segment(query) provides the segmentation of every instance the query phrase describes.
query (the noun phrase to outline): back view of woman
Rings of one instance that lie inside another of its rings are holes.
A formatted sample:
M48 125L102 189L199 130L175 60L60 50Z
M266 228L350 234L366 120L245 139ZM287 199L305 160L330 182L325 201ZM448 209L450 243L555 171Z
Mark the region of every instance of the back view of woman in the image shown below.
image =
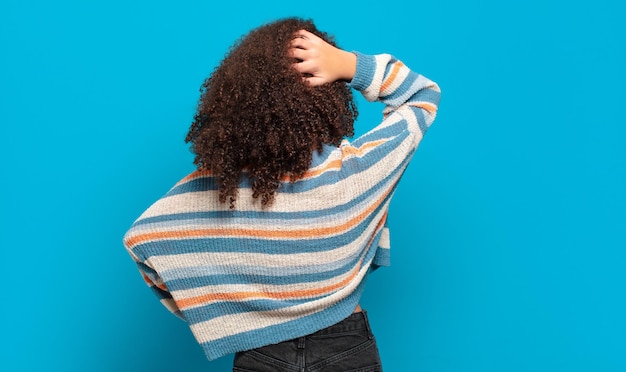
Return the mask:
M234 371L378 371L382 369L375 341L359 302L366 278L373 268L389 265L389 242L386 221L388 205L403 172L435 115L440 94L437 84L412 71L389 54L370 56L338 49L328 35L318 31L311 21L285 19L255 29L233 46L228 55L205 82L197 112L186 140L192 144L198 170L182 179L138 218L126 235L123 241L146 281L167 308L187 322L209 360L236 352ZM344 137L353 135L353 123L357 113L349 88L359 91L367 100L384 102L384 120L364 135L349 143Z

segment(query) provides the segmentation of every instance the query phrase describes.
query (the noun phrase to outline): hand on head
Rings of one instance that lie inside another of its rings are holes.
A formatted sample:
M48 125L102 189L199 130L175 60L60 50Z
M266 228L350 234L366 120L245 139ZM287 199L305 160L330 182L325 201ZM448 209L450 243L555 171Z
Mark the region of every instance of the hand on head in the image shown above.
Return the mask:
M292 67L302 74L305 81L310 85L315 86L340 80L350 81L354 76L356 69L356 55L333 46L314 34L304 30L299 30L294 35L289 52L289 56L300 60Z

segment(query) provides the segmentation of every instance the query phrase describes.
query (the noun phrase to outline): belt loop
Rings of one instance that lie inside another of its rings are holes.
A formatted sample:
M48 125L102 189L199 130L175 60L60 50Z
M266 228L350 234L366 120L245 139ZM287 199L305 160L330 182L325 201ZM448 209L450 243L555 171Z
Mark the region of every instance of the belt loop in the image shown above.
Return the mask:
M306 337L304 335L303 337L299 337L298 342L298 365L300 369L298 370L301 372L305 372L306 370L306 358L305 341Z
M363 314L363 318L365 323L368 334L368 338L371 340L374 338L373 333L371 330L366 312L367 311L363 310L360 312Z

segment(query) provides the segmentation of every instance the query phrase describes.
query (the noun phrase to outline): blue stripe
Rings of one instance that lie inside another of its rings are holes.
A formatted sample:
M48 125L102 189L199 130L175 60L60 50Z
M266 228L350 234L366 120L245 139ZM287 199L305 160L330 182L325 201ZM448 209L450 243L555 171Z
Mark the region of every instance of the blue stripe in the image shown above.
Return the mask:
M254 349L262 346L276 343L310 334L337 323L350 315L356 306L362 293L366 280L364 278L355 290L347 297L334 305L314 314L283 323L233 335L218 339L210 342L200 344L210 361L224 355L240 351ZM187 310L183 311L184 315Z
M151 275L153 276L157 275L156 271L151 268L143 263L139 262L136 262L137 266L138 266L139 270L147 275Z
M265 311L268 310L276 310L293 306L303 303L310 302L327 297L328 294L316 297L309 297L301 299L279 300L259 299L244 301L221 301L198 307L187 309L183 311L186 319L190 324L193 324L209 320L211 319L211 314L227 315L253 311L261 309ZM372 258L376 253L376 249L369 249L363 260L361 268L371 264Z
M385 70L382 82L384 82L389 76L394 67L394 65L398 60L394 57L392 56L390 60L387 63L385 67Z
M230 252L253 253L276 254L321 252L333 249L353 241L364 231L374 218L374 212L356 226L341 234L329 237L321 237L313 236L309 239L302 239L296 240L253 238L229 237L218 237L179 239L168 240L166 245L163 240L153 241L140 244L133 248L133 252L144 260L153 256L206 252ZM383 206L381 204L375 213ZM297 245L297 251L293 250Z
M376 254L373 261L373 264L377 266L390 266L390 249L378 247L376 251Z
M162 272L162 278L166 281L167 287L170 291L174 291L210 285L237 284L286 285L291 284L322 281L337 277L351 271L361 258L362 254L357 254L347 259L341 260L339 267L328 270L328 269L315 272L292 274L285 273L286 268L282 267L272 268L239 266L231 267L228 273L201 275L202 276L188 275L183 278L173 278L166 272ZM178 270L179 274L189 270L185 269Z
M267 276L263 278L265 282L258 281L259 277L250 276L243 273L237 275L227 276L223 276L219 278L208 276L190 278L186 280L179 279L171 280L166 280L166 285L170 291L188 290L188 289L220 284L271 284L275 285L301 283L309 283L331 278L336 277L349 271L354 268L358 260L363 260L358 270L360 270L370 264L378 252L378 243L380 239L382 228L375 236L370 245L366 246L362 254L355 260L345 267L332 273L320 273L317 275L294 275L288 277L293 281L288 283L284 282L285 276L281 275ZM213 313L207 311L201 312L193 316L198 321L203 321L211 318L206 316ZM281 303L286 301L280 300L265 300L272 302L277 302ZM248 281L239 282L242 277L248 278ZM227 283L229 278L237 282L234 283ZM321 277L326 274L333 274L326 278ZM313 301L310 297L307 301ZM290 304L294 301L288 301Z
M385 138L386 143L398 143L403 141L407 136L411 134L408 128L408 122L403 119L381 128L376 128L366 133L354 141L352 142L352 146L358 148L369 142L374 142Z
M150 286L150 288L159 299L172 299L172 297L171 293L163 290L155 286Z
M319 166L325 162L332 153L333 152L337 150L339 148L336 146L327 144L323 144L322 147L322 153L320 154L317 150L313 151L311 164L309 168L313 168Z
M292 182L283 182L278 192L296 193L309 191L321 186L330 185L334 184L340 180L339 173L343 177L347 177L367 170L376 163L371 158L372 149L362 157L352 157L343 159L343 163L341 168L337 170L333 169L328 170L316 177L299 180ZM370 131L353 142L351 146L357 148L368 142L372 142L382 139L387 139L386 144L389 146L401 142L410 134L406 120L402 120L389 126ZM165 196L167 197L192 192L217 191L218 187L214 177L212 176L205 176L188 181L171 189ZM251 180L244 176L239 185L240 189L251 188ZM341 148L334 148L334 151L341 151Z
M312 274L331 270L335 270L345 265L356 262L355 257L358 257L358 252L353 253L340 260L337 260L322 264L314 264L303 266L281 266L280 268L261 266L244 266L246 274L253 275L269 275L275 270L280 270L281 275ZM233 272L233 266L221 265L213 265L209 266L200 266L184 267L162 271L162 277L171 280L194 277L225 275Z
M221 316L249 312L257 310L269 311L282 309L298 305L304 303L322 298L323 297L315 297L288 301L282 300L276 300L258 299L246 301L224 301L198 307L187 309L183 311L186 321L191 325L205 321L210 319L207 314L220 314Z
M424 89L416 93L408 102L429 102L435 105L438 105L440 101L440 92L433 89L427 88L429 89Z
M143 260L153 256L190 253L207 252L209 246L211 252L244 252L275 254L284 254L293 251L294 240L257 239L253 238L229 237L224 238L216 237L202 238L169 240L165 248L162 240L146 242L133 247L133 252ZM380 209L393 194L391 191L375 211L353 228L341 234L330 237L303 239L298 241L298 252L322 252L355 240L368 225ZM393 172L377 184L375 188L381 188L387 179L394 176L399 172L403 172L411 157L407 157ZM284 224L290 224L286 220Z
M286 252L293 252L293 240L231 237L212 237L208 238L201 238L169 240L165 248L162 240L146 242L133 247L133 252L144 260L152 256L188 253L206 252L209 246L211 252L247 252L284 254ZM391 191L376 210L353 228L341 234L330 237L317 238L313 236L309 239L302 239L298 241L298 252L319 252L343 245L354 240L364 231L380 209L393 194ZM393 172L375 186L380 189L387 179L399 172L403 172L410 159L406 158ZM288 220L283 223L289 225Z
M424 115L424 111L420 109L415 107L411 107L412 110L416 117L417 123L420 130L422 134L422 136L424 136L429 127L428 126L427 121Z
M413 76L410 80L404 80L395 90L385 97L384 102L388 105L394 107L398 107L407 102L411 99L414 93L422 83L416 80L418 75L412 72L408 73Z
M420 84L417 80L419 75L411 71L409 71L407 76L405 80L403 80L397 88L383 97L381 97L382 101L387 105L394 107L398 107L407 101L414 93L418 88Z
M162 222L173 222L167 226L175 226L179 220L182 225L186 221L204 218L211 219L239 219L246 220L252 218L256 220L272 220L272 223L279 221L284 224L287 221L295 221L319 218L321 217L327 219L329 215L334 215L342 211L352 208L368 198L379 190L391 178L397 175L409 162L411 156L407 156L400 165L369 190L351 200L346 204L334 206L330 208L312 211L279 212L267 211L260 212L256 211L241 211L237 210L219 211L192 212L163 215L141 219L135 222L133 226L137 226ZM398 145L393 143L388 142L379 146L381 151L390 152ZM407 132L403 132L403 136L397 136L397 140L403 140L410 134ZM378 152L372 149L370 156L375 158ZM368 158L361 160L366 164L373 161ZM346 170L348 175L355 172ZM194 186L200 186L200 183L194 183ZM190 189L193 191L202 191L195 189ZM196 182L191 180L189 183Z

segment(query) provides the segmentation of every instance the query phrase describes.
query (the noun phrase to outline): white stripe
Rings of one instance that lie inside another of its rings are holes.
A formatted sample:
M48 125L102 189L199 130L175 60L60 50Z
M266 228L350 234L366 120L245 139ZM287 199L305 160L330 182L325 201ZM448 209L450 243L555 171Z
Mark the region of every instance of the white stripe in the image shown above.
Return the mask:
M176 304L174 300L169 298L162 298L160 301L170 312L175 313L179 312L180 314L180 311Z
M420 101L408 101L417 91L421 89L424 83L423 81L420 81L419 76L405 92L398 96L392 99L386 99L387 106L383 109L383 113L387 114L396 110L398 107L409 106L409 103L414 103ZM429 101L428 103L432 105Z
M381 230L381 235L380 240L377 247L389 249L390 247L390 239L389 228L385 227Z
M125 239L130 239L146 233L180 232L179 236L184 238L184 230L203 229L220 229L236 231L250 229L252 223L254 230L267 232L286 231L326 228L332 228L348 222L370 206L374 200L378 200L384 191L388 190L397 179L393 178L388 180L377 192L346 210L341 210L331 216L323 216L307 219L299 219L290 220L288 226L283 219L272 219L268 220L251 218L229 219L226 225L224 220L218 219L204 219L182 220L178 223L174 221L140 225L135 227L126 234ZM171 205L164 204L154 205L154 214L158 216L161 212L156 210L161 208L176 213L180 211L174 211L175 207L184 203L193 203L198 206L202 202L206 203L206 192L197 192L173 196L167 199ZM330 237L345 233L345 229L323 236ZM301 236L292 238L280 238L284 240L302 240ZM162 240L157 237L144 242ZM315 240L322 236L314 236ZM290 201L282 201L287 204Z
M278 191L273 204L266 210L280 212L315 211L349 203L358 196L366 192L392 169L403 161L415 142L414 138L407 137L405 141L376 163L360 173L356 173L333 184L328 184L300 193L287 193ZM163 215L164 211L170 214L197 212L213 210L229 210L229 203L217 203L218 190L180 194L160 199L141 215L139 219ZM259 211L260 203L251 198L251 189L239 189L239 195L237 201L237 209L241 211ZM390 123L403 119L398 115L391 115L385 122ZM417 129L415 117L410 110L407 118ZM334 219L334 224L340 223ZM289 229L295 229L292 224ZM274 230L277 225L273 225Z
M381 85L384 78L385 68L387 64L392 58L392 56L388 54L381 54L375 56L375 61L376 65L375 69L374 76L369 86L360 93L369 101L375 101L379 98L380 90Z
M388 208L389 199L379 211L371 224L354 240L345 245L326 251L322 254L314 252L282 254L245 253L246 262L242 262L242 252L207 252L152 256L146 262L159 272L167 270L204 265L210 266L217 265L243 265L247 263L254 266L271 268L288 267L300 267L326 265L341 260L345 260L354 255L355 249L363 247L374 232L376 226Z
M385 90L381 91L379 95L381 97L385 97L392 94L396 90L397 90L400 85L404 82L410 71L406 66L400 66L396 75L396 76L389 86L386 87ZM415 93L415 90L410 89L406 92L409 95L405 95L404 94L405 98L402 102ZM391 66L391 72L395 67L396 66ZM387 105L391 102L386 101Z
M326 297L313 301L282 309L267 311L250 312L226 315L195 324L190 327L194 335L199 343L208 342L229 336L286 322L313 314L321 310L329 307L350 295L357 287L367 272L369 264L364 266L350 283L336 292Z
M260 284L226 284L195 288L171 292L174 299L178 301L196 297L220 293L226 293L231 294L247 292L258 293L258 296L247 297L245 300L266 299L277 301L281 301L285 299L276 299L264 293L283 293L297 291L310 291L336 285L348 277L353 274L354 266L351 270L343 274L324 280L312 282L303 282L283 285L271 284L262 285ZM187 309L204 306L215 302L219 302L224 300L206 300L196 305L187 307ZM301 296L289 296L287 300L307 298L320 296L320 294L309 294ZM338 290L336 289L330 292Z

